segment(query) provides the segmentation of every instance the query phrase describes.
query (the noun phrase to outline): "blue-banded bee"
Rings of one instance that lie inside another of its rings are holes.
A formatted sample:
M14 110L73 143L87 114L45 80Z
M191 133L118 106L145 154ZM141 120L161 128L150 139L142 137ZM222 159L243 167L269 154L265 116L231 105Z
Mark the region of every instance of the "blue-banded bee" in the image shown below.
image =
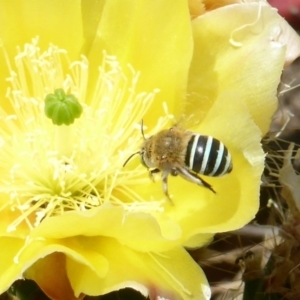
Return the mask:
M233 167L231 156L228 150L221 141L212 137L188 131L183 130L177 127L173 127L167 130L163 130L147 139L145 139L142 125L141 129L144 140L141 150L131 155L125 162L123 168L131 158L136 154L140 154L141 162L145 167L149 169L149 174L152 179L154 173L162 172L163 190L166 196L170 199L168 191L168 175L176 176L178 175L191 182L203 186L216 193L212 186L201 178L199 174L208 176L219 177L231 172Z

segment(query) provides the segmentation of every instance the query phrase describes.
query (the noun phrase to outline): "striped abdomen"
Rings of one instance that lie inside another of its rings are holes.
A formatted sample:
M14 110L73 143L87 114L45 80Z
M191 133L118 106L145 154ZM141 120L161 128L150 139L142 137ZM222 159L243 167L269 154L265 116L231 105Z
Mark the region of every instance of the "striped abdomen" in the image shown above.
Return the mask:
M193 134L188 143L187 150L185 158L185 163L188 168L196 173L205 175L210 176L222 176L226 174L231 172L232 168L232 163L231 156L228 150L223 143L216 139L210 136L206 136L198 134Z

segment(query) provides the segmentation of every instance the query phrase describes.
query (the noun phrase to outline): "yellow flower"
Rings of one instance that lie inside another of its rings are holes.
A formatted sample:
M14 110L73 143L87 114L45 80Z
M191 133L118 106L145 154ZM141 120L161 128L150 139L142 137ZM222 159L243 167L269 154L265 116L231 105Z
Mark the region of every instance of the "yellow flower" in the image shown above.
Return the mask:
M98 295L125 287L132 287L154 298L158 296L176 299L209 299L210 292L203 272L182 247L199 247L210 241L215 233L239 228L252 219L257 211L260 179L264 163L264 155L260 146L261 133L266 131L276 104L276 89L284 62L285 48L274 35L282 19L268 7L257 4L228 6L203 15L191 22L187 2L182 0L169 1L73 1L62 0L27 1L17 8L13 2L1 0L0 5L0 35L2 46L0 92L1 98L0 123L0 265L0 292L4 291L17 279L23 276L35 280L52 299L74 299L89 295ZM140 123L143 118L147 137L178 122L179 126L221 139L232 154L234 168L231 174L222 178L205 178L218 193L215 193L176 177L169 179L169 190L172 195L172 203L163 193L161 183L149 180L147 171L135 157L123 168L123 164L130 155L139 150L142 139ZM83 109L82 115L70 126L56 126L44 114L44 98L59 88L79 99Z

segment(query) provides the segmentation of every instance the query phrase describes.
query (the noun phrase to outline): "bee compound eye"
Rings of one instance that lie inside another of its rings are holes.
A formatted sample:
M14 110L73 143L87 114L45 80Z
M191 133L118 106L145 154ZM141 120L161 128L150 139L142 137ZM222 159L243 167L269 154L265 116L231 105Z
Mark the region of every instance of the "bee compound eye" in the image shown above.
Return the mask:
M140 156L141 163L144 167L148 168L148 166L145 160L145 152L142 152Z

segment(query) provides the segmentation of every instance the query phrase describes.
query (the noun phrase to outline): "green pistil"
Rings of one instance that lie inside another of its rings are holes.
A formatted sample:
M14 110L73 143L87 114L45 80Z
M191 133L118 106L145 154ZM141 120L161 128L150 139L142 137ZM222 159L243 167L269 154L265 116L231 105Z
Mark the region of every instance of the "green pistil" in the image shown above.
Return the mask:
M63 89L56 89L54 94L48 94L45 99L45 112L46 116L52 120L53 124L58 125L63 125L61 124L69 125L74 122L75 118L79 118L83 110L81 105L76 98L72 95L66 95Z

